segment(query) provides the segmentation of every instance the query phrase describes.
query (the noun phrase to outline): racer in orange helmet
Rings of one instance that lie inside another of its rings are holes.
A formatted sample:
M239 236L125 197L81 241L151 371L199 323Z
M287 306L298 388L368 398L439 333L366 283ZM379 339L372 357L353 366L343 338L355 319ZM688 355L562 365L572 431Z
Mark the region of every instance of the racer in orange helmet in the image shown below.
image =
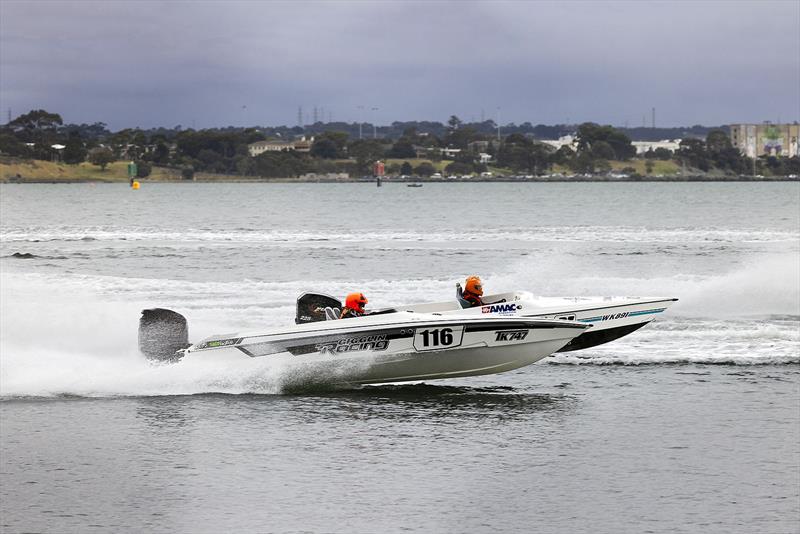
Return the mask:
M359 317L366 314L364 307L368 302L368 300L363 293L352 293L347 295L345 302L345 306L340 315L340 319Z
M469 276L466 280L462 295L460 301L463 308L466 308L485 305L482 299L483 291L481 279L477 276Z

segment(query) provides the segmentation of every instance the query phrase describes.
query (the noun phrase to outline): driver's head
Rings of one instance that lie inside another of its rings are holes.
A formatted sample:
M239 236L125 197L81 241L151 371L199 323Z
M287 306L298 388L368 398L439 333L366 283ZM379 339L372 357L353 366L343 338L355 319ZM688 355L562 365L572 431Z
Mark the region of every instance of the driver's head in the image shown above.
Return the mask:
M474 295L481 296L483 295L483 291L481 279L477 276L471 276L466 279L464 291Z
M346 298L345 304L347 308L357 311L359 313L364 313L364 306L368 303L368 299L364 295L363 293L350 293Z

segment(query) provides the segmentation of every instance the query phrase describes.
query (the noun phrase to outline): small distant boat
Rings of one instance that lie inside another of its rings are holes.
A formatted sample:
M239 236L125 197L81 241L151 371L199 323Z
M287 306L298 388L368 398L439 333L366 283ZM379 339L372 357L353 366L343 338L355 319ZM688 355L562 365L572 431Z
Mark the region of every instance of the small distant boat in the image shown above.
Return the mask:
M420 183L410 183L406 185L408 186L406 187L421 187L424 185Z

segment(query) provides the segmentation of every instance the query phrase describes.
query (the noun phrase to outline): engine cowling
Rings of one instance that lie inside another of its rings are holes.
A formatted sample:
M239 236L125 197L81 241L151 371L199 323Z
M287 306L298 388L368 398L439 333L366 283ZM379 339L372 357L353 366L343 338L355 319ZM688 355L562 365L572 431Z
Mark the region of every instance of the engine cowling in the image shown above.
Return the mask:
M180 314L171 310L160 308L142 310L142 314L139 322L138 341L139 349L148 359L160 361L177 361L182 355L181 350L190 346L188 339L188 324L186 318Z

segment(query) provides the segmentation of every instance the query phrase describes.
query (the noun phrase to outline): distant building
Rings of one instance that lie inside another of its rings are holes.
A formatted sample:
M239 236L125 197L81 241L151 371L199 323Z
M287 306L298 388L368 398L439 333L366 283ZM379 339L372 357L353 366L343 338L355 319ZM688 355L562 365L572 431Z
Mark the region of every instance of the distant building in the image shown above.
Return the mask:
M675 139L673 140L649 141L632 141L632 145L636 148L637 155L642 155L651 150L655 151L658 148L662 148L675 153L680 147L681 139Z
M313 137L309 139L303 137L297 140L289 142L280 140L275 140L259 141L248 145L248 152L251 157L255 157L265 152L287 152L291 151L302 152L309 152L314 141Z
M311 147L313 143L314 139L313 137L309 139L302 137L301 139L294 141L293 145L294 147L294 151L301 152L310 152Z
M282 141L257 141L259 142L252 143L248 145L248 150L251 157L255 157L265 152L273 152L294 151L294 143Z
M761 124L733 124L729 126L731 142L744 156L752 157L768 155L790 157L800 155L798 148L798 140L800 136L800 127L799 123L789 124L773 124L768 122Z
M416 146L415 144L414 148L417 158L427 158L437 154L446 159L454 159L461 151L461 149L450 148L430 147Z
M539 142L550 146L557 150L564 146L566 146L573 151L577 151L577 139L571 135L561 136L558 140L542 140Z
M487 152L491 141L483 140L479 140L468 143L468 148L473 152Z

